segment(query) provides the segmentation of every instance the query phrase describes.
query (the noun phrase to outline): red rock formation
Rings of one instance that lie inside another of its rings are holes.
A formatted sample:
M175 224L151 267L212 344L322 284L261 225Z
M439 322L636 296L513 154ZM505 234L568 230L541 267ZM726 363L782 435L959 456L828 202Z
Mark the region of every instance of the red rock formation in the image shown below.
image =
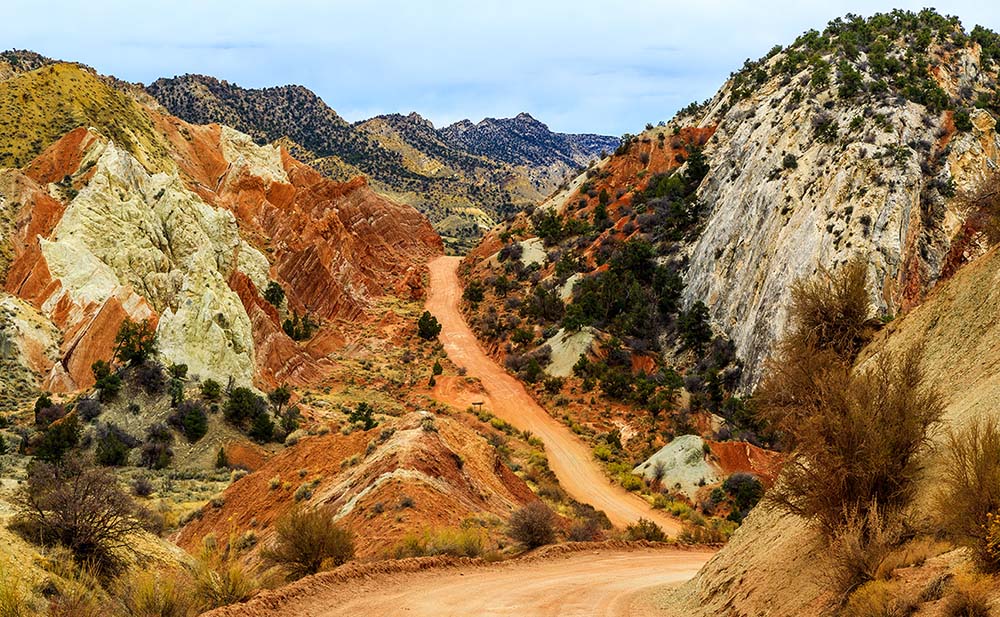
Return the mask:
M253 167L233 164L225 159L220 126L194 126L155 110L146 110L188 187L210 204L228 209L235 214L242 235L271 260L271 277L284 286L290 309L321 321L319 332L307 343L294 343L281 329L279 317L244 273L229 272L229 285L238 294L253 326L257 381L264 387L286 382L303 386L323 379L333 366L325 357L343 344L354 320L368 320L372 299L388 293L416 299L422 296L424 264L429 257L442 253L441 241L428 222L411 207L397 204L374 193L362 177L343 184L329 180L281 151L281 162L289 182L275 181L253 175ZM67 206L49 196L46 185L72 176L75 190L84 187L94 172L80 167L89 152L102 139L83 127L59 139L21 172L9 171L0 176L0 192L22 203L11 241L14 259L6 275L5 289L45 311L64 335L62 360L51 370L45 386L62 392L92 385L91 362L110 357L114 336L123 318L157 318L149 303L128 289L122 289L101 305L78 306L50 272L36 238L49 238Z

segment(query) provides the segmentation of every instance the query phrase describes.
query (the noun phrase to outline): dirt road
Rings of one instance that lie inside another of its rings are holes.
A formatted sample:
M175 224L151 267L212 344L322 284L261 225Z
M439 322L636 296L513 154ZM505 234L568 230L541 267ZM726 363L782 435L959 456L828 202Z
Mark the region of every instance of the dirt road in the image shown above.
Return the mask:
M691 578L712 555L712 551L661 549L620 550L599 549L524 561L514 560L489 566L465 566L404 573L385 573L345 580L326 579L327 573L304 579L269 598L267 593L245 605L233 605L212 613L213 617L266 617L281 616L338 617L345 615L374 615L380 617L482 617L531 616L643 617L663 614L657 603L659 593Z
M543 441L550 466L565 491L575 499L605 512L612 523L620 527L642 518L653 520L672 536L682 528L678 521L653 508L642 498L611 482L592 456L591 450L564 425L539 406L519 382L495 362L483 351L459 309L462 287L457 274L460 257L441 257L429 263L430 285L426 307L442 325L440 338L449 357L456 365L466 368L469 375L480 379L488 395L486 405L494 414L521 430L527 429Z

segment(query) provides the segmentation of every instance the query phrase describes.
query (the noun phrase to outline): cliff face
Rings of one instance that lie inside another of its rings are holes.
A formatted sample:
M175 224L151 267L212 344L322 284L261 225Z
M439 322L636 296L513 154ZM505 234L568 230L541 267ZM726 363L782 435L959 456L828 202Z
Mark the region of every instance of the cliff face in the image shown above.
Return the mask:
M918 304L944 273L983 250L974 233L965 223L969 215L952 196L957 192L972 190L985 176L1000 147L995 120L985 109L968 110L971 126L956 132L954 111L933 110L916 102L889 98L846 102L831 88L796 103L796 84L809 77L807 70L787 76L776 70L794 49L788 49L762 63L773 75L748 97L735 102L732 82L709 103L707 113L693 121L719 128L705 150L711 168L698 194L711 208L702 233L691 250L684 297L686 305L704 300L716 325L731 337L747 367L747 384L759 377L759 366L785 328L791 282L824 268L834 269L858 254L868 262L872 283L871 298L880 315L891 316ZM992 87L994 77L977 69L982 63L977 47L969 47L950 53L939 50L936 79L950 98ZM830 52L829 62L837 62L836 52Z
M23 300L62 335L57 355L24 364L47 373L39 386L56 391L70 391L92 385L91 363L111 356L114 336L123 318L155 321L162 355L169 362L186 363L194 374L243 383L309 382L322 376L330 350L343 342L346 322L367 319L372 299L383 294L419 294L421 266L428 257L441 251L440 239L417 212L376 195L361 181L341 184L324 178L276 147L255 145L249 137L226 127L191 125L134 102L148 141L133 140L127 148L98 129L75 128L22 169L0 171L0 201L9 233L4 235L3 270L6 292ZM281 330L283 314L307 314L321 326L308 341L294 342ZM59 65L42 69L102 93L110 87L80 67ZM284 287L288 304L276 310L259 295L271 280ZM37 101L41 108L60 105L59 97ZM110 133L132 134L129 126L114 126ZM15 79L37 77L29 73Z

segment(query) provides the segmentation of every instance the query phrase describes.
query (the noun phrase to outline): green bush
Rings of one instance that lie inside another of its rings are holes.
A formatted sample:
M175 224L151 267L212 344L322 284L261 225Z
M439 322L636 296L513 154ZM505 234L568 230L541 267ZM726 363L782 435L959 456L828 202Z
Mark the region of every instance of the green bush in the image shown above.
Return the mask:
M442 327L436 318L428 311L424 311L418 321L418 334L422 339L429 340L436 339L440 334Z
M116 351L114 356L117 361L134 366L140 365L156 353L156 332L149 321L135 322L129 319L124 319L115 338Z
M269 303L275 307L280 307L285 298L285 292L281 285L275 281L269 281L267 286L263 294L264 299Z

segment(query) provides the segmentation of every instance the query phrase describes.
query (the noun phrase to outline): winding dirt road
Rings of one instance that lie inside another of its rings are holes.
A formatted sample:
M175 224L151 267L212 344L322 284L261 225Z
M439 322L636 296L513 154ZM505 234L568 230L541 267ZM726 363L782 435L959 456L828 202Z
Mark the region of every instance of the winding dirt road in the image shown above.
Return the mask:
M338 580L336 571L309 577L276 592L267 592L246 604L229 606L210 613L211 617L339 617L346 615L389 617L549 617L662 617L664 611L656 597L692 577L714 553L707 550L683 550L656 548L626 550L602 548L529 560L517 559L492 565L445 567L402 573L389 572Z
M463 288L457 274L461 258L445 256L429 262L430 282L426 307L438 320L442 326L440 338L449 357L456 365L467 369L469 375L480 379L488 395L486 406L492 413L521 430L529 430L543 441L550 466L565 491L575 499L604 511L615 526L622 527L643 518L654 521L670 534L675 535L681 528L679 522L659 510L653 509L644 499L611 482L592 456L591 449L579 439L564 425L541 408L519 382L495 362L483 351L458 308Z

